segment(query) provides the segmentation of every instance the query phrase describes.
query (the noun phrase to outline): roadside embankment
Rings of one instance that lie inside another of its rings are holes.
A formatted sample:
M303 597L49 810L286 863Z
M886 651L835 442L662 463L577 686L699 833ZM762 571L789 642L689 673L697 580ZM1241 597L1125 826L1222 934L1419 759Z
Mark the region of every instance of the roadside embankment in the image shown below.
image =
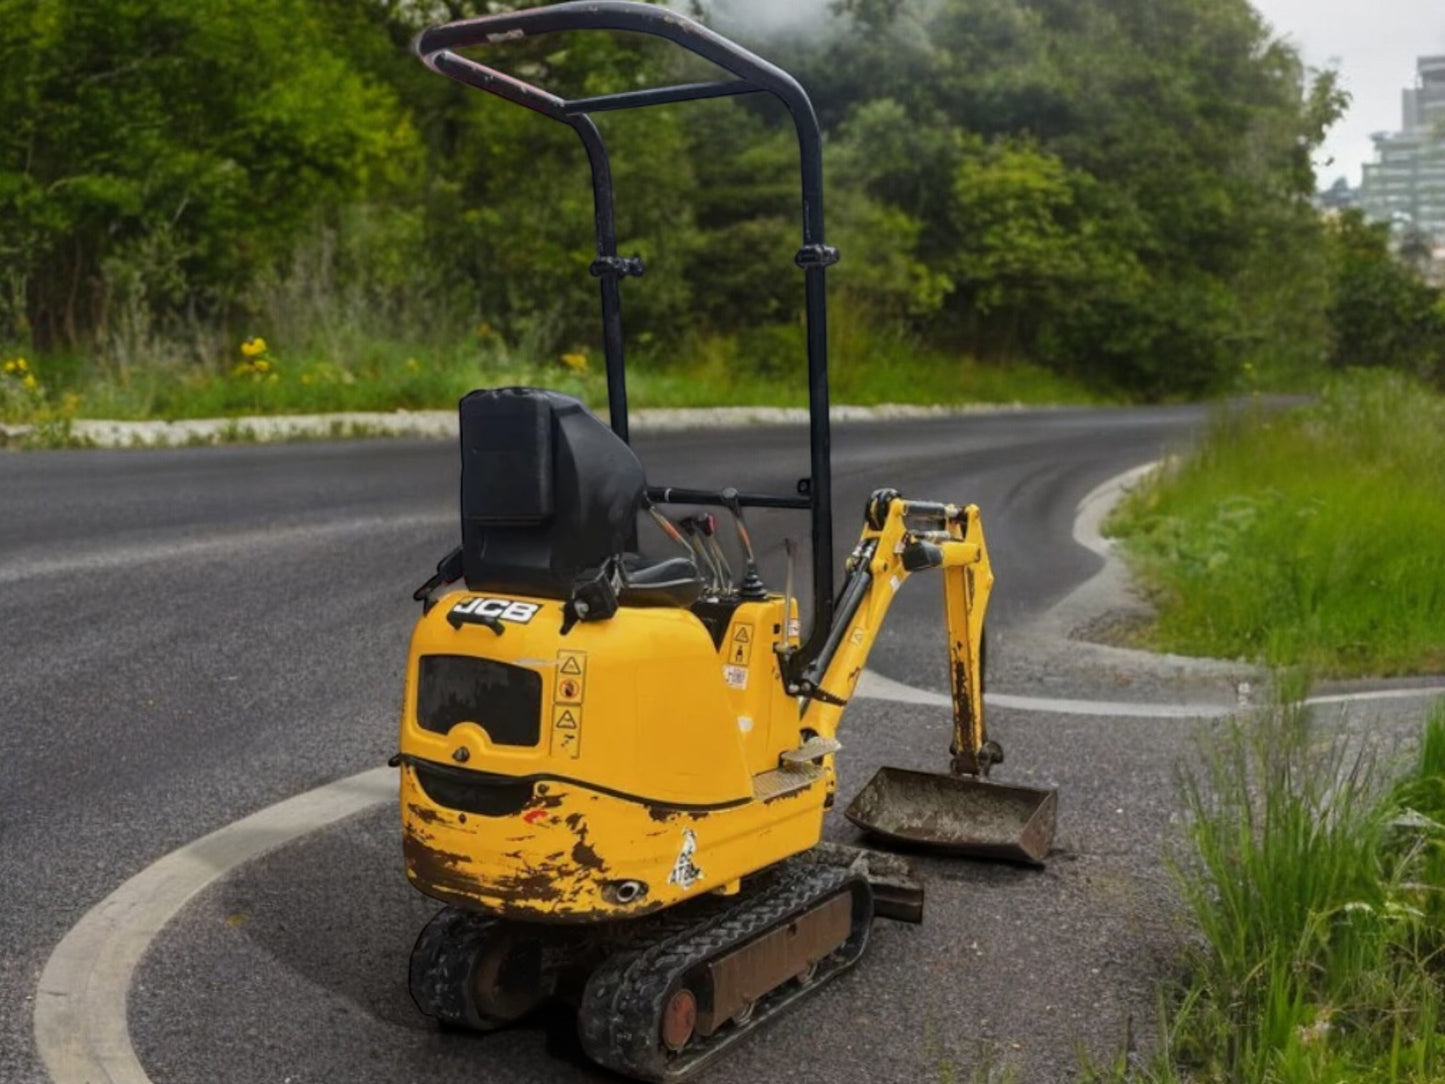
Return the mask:
M1194 453L1168 465L1135 487L1105 528L1120 539L1158 613L1154 621L1132 637L1136 644L1158 650L1305 668L1320 677L1384 676L1445 671L1445 438L1445 397L1395 372L1348 373L1332 383L1316 403L1284 413L1264 410L1222 412Z

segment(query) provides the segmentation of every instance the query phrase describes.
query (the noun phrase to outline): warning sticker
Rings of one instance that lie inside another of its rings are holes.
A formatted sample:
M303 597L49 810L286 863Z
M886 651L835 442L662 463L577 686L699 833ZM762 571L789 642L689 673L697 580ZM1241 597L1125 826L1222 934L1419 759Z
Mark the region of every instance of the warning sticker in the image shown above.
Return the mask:
M675 884L684 891L690 890L696 883L704 877L704 872L693 863L693 857L696 852L697 846L695 833L690 829L685 829L683 835L683 844L668 879L668 884Z
M745 667L749 664L752 644L752 636L750 628L744 625L737 628L731 638L729 653L729 661L732 665Z
M556 675L554 687L554 703L558 705L581 705L585 690L586 652L562 651L558 653Z
M742 666L724 665L723 671L726 684L732 688L741 690L747 688L748 672L746 667Z
M580 708L562 705L554 708L552 734L552 755L557 756L567 756L576 760L580 755L580 736L582 713Z
M861 646L864 641L866 633L864 627L858 626L852 633L849 638L849 642L855 646Z

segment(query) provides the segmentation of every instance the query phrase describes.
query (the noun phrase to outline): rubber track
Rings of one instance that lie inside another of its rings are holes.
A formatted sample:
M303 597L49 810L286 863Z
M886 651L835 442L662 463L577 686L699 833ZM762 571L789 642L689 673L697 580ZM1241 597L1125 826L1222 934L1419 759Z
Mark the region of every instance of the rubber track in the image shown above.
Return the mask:
M872 915L871 892L865 879L840 868L791 864L768 883L712 916L640 950L618 954L599 967L588 983L578 1014L579 1035L589 1058L615 1071L644 1081L676 1081L699 1069L717 1053L776 1014L779 1010L843 971L862 955ZM842 950L843 957L822 965L809 987L785 985L758 1002L747 1025L727 1024L707 1039L695 1038L678 1056L663 1051L659 1036L663 1005L679 980L700 965L784 923L845 889L856 895L854 928Z
M499 919L447 906L437 913L419 934L409 961L409 991L419 1010L446 1026L489 1032L505 1025L506 1021L494 1020L479 1013L469 994L472 973L485 941L501 924Z

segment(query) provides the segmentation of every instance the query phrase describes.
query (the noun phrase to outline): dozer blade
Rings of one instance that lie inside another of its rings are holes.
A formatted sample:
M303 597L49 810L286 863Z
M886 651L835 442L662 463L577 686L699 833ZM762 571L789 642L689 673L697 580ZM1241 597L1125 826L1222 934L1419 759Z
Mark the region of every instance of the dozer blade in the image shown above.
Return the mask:
M883 766L850 804L844 814L857 826L885 840L921 849L1042 865L1054 837L1057 797L1054 791L991 782L971 776L935 774Z

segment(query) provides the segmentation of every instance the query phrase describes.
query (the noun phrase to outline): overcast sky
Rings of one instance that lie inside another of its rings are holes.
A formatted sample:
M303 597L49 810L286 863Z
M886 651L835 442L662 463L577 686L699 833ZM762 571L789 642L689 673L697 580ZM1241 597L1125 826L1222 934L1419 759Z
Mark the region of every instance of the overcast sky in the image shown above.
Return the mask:
M1445 4L1439 0L1254 0L1255 5L1281 36L1289 38L1300 49L1307 63L1320 67L1332 64L1341 72L1343 84L1353 97L1351 108L1331 132L1316 164L1321 188L1343 173L1352 184L1359 184L1361 163L1372 159L1371 133L1382 130L1395 131L1401 127L1401 91L1415 82L1415 63L1417 56L1445 54Z
M1316 162L1320 186L1325 187L1342 173L1358 185L1361 164L1372 158L1371 132L1398 130L1401 124L1401 91L1414 83L1416 57L1445 53L1445 0L1252 0L1268 22L1300 49L1306 62L1316 67L1336 66L1353 98L1348 114L1334 128ZM709 0L725 20L729 15L754 33L811 27L825 18L829 0Z

